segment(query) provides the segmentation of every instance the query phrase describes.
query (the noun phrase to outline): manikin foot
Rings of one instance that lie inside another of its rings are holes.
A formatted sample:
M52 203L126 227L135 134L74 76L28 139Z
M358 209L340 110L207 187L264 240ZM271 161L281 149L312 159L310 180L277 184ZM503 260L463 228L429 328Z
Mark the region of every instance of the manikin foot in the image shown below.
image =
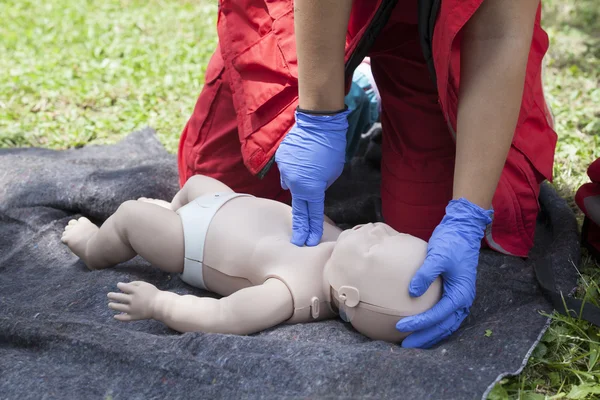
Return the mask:
M137 200L139 201L154 204L170 210L171 210L171 203L168 202L163 200L142 197Z
M72 252L83 260L89 269L97 269L96 267L89 264L86 258L86 249L89 239L100 229L88 219L84 217L82 217L77 220L70 220L63 233L61 241L67 245Z

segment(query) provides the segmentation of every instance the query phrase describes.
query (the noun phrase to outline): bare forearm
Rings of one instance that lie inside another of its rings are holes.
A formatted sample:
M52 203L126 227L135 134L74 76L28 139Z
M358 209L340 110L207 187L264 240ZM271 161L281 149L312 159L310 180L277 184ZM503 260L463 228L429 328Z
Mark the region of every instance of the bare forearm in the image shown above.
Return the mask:
M487 9L481 10L465 28L461 50L461 74L457 128L457 145L454 184L454 198L463 197L484 208L489 208L508 154L518 119L524 87L525 75L537 1L525 0L520 5L514 5L514 0L489 0ZM526 16L511 19L512 15L520 12ZM496 9L503 6L503 14Z
M294 5L295 33L298 58L299 92L299 104L301 108L310 110L329 111L341 110L344 106L344 54L346 33L352 4L352 0L295 0Z

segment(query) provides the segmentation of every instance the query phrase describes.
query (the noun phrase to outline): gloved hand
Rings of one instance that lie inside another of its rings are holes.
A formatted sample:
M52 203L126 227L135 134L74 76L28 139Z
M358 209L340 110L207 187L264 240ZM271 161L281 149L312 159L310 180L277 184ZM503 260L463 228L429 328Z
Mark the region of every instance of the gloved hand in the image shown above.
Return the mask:
M433 281L441 274L443 281L443 296L435 306L426 312L400 320L395 327L402 332L412 332L402 343L403 347L428 348L452 334L467 316L475 297L476 276L481 242L487 225L491 223L493 210L485 210L463 198L450 202L446 208L446 214L442 221L435 229L429 242L426 259L411 281L409 288L410 295L416 297L425 293Z
M323 232L325 190L341 175L345 163L346 135L348 127L347 117L349 110L333 115L313 115L296 111L296 122L280 145L275 155L275 159L280 172L282 189L291 191L292 199L293 226L292 243L298 246L315 246L320 242Z

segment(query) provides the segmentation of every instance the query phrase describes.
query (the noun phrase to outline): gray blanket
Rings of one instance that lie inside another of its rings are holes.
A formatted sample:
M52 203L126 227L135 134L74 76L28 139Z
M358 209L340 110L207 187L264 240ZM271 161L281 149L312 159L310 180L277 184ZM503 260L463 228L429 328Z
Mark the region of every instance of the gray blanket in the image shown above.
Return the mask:
M153 320L124 324L113 319L114 312L108 309L106 295L119 281L146 280L162 289L184 294L207 295L183 283L178 276L158 271L139 258L109 270L90 272L59 240L67 220L83 214L101 224L123 201L141 196L170 199L177 190L176 160L162 148L151 129L132 134L118 144L62 151L38 149L0 149L0 399L115 399L347 398L474 399L483 398L496 381L505 375L519 372L549 321L539 312L552 310L537 286L531 266L536 262L551 263L563 291L568 292L575 286L579 250L575 219L567 206L550 187L543 187L536 245L528 261L485 251L481 252L476 299L470 316L455 335L431 350L407 350L386 343L370 341L339 320L299 325L285 325L251 336L194 333L180 334ZM343 226L379 219L377 143L367 141L339 181L328 192L327 213Z

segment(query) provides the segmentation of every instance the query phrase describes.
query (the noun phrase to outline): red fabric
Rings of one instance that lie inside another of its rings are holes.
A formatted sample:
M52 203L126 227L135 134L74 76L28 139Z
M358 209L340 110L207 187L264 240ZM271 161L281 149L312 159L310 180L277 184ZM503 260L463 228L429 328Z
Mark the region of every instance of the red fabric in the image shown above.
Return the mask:
M381 186L382 208L384 220L398 231L411 234L428 240L433 230L443 218L445 207L452 198L453 175L455 146L438 103L438 94L429 74L419 41L417 26L417 1L403 3L396 7L386 26L379 36L370 52L372 71L382 98L382 108L381 119L383 131L382 150L382 181Z
M288 191L281 190L278 168L272 168L262 181L250 173L244 164L240 147L236 117L230 85L224 78L224 64L218 47L207 66L205 85L198 99L193 113L182 133L178 154L180 182L181 187L189 177L198 174L210 176L221 181L239 192L251 194L256 196L274 199L286 202L291 199Z
M596 159L588 168L587 173L592 182L600 183L600 159Z
M600 159L596 159L589 167L587 172L592 182L582 185L577 192L575 198L576 203L585 215L584 225L582 231L582 242L596 257L600 257Z
M219 48L215 53L207 69L206 84L181 138L179 157L181 185L191 176L200 173L218 178L236 190L270 198L285 199L286 194L281 191L276 165L262 181L255 176L273 156L278 145L294 122L293 111L297 104L297 62L293 32L293 0L221 0L218 22ZM456 129L457 97L460 73L460 30L484 0L443 0L434 33L433 50L438 82L436 89L431 82L418 42L416 1L400 0L390 19L371 50L373 72L382 96L382 121L384 128L382 156L382 200L385 220L395 229L427 239L443 216L445 205L451 197L454 156L454 140L452 134ZM539 209L537 200L540 182L551 177L556 138L542 92L541 62L548 46L548 38L539 25L540 15L538 11L530 55L520 116L512 147L493 202L495 218L487 237L488 245L497 250L525 257L533 243L536 216ZM347 38L346 60L353 51L380 1L355 0Z
M576 194L575 199L577 205L585 215L589 219L596 225L600 225L600 182L591 182L583 185L579 188Z

